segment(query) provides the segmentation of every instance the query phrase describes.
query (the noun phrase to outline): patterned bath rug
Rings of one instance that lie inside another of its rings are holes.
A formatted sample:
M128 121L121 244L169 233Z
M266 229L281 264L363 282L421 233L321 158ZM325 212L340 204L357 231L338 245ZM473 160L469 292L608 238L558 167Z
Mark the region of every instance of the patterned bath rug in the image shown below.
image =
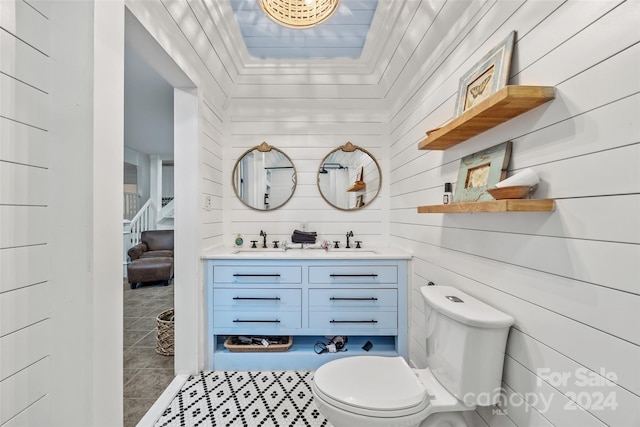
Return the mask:
M309 371L212 371L189 377L169 406L157 421L154 427L251 427L255 426L268 427L314 427L318 426L333 427L319 412L314 403L310 384L313 373Z

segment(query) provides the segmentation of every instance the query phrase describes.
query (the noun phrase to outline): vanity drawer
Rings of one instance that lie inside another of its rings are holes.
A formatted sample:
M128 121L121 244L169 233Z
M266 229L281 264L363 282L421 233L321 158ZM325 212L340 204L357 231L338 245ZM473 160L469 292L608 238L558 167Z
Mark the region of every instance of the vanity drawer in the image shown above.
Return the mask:
M309 289L309 302L310 310L351 310L355 308L363 308L369 310L380 308L392 308L397 309L397 289L367 289L357 288L355 289Z
M261 288L257 289L249 288L228 289L218 288L213 290L213 303L216 309L239 310L253 309L257 310L300 309L301 305L301 289L269 289Z
M220 283L253 284L298 284L302 282L302 266L281 266L275 265L271 266L255 265L244 265L222 265L213 267L213 285L218 287Z
M309 266L309 283L316 284L364 284L371 285L392 283L395 284L398 282L398 271L396 265L355 265L345 266Z
M391 311L364 312L352 311L314 311L309 313L309 327L327 330L335 330L338 335L341 330L351 329L349 330L358 329L368 330L383 329L397 329L397 311Z
M223 311L219 309L215 311L213 318L213 325L214 329L218 329L223 328L231 333L231 330L237 330L239 334L243 330L250 331L255 329L259 329L265 331L276 331L280 329L297 329L301 327L301 310L291 311L266 310L262 311L241 311L237 310L229 311Z

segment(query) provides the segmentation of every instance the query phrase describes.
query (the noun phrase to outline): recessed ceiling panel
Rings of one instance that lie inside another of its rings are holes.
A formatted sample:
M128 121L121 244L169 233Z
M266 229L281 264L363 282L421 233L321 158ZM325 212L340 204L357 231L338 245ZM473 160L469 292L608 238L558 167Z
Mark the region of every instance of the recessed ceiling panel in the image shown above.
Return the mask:
M328 20L314 27L306 29L293 29L285 27L276 23L264 13L256 0L229 0L233 9L248 51L254 57L264 59L301 59L324 58L356 58L360 57L377 6L378 0L341 0L337 10Z

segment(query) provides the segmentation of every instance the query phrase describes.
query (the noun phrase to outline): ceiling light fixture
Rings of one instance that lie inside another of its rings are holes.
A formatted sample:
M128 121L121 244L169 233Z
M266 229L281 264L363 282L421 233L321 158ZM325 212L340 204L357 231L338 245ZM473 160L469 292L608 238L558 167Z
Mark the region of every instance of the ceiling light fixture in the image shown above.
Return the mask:
M259 3L263 10L268 16L279 24L291 28L308 28L316 25L326 20L334 13L338 6L339 0L259 0Z

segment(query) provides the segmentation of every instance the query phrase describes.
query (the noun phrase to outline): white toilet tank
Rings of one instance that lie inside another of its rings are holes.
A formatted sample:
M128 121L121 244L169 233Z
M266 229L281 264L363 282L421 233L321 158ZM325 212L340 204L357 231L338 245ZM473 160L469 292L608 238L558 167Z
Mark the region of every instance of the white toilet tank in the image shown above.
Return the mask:
M490 406L499 402L505 348L509 329L514 322L512 317L450 286L425 286L420 289L425 302L427 363L430 369L438 380L449 392L468 405Z

